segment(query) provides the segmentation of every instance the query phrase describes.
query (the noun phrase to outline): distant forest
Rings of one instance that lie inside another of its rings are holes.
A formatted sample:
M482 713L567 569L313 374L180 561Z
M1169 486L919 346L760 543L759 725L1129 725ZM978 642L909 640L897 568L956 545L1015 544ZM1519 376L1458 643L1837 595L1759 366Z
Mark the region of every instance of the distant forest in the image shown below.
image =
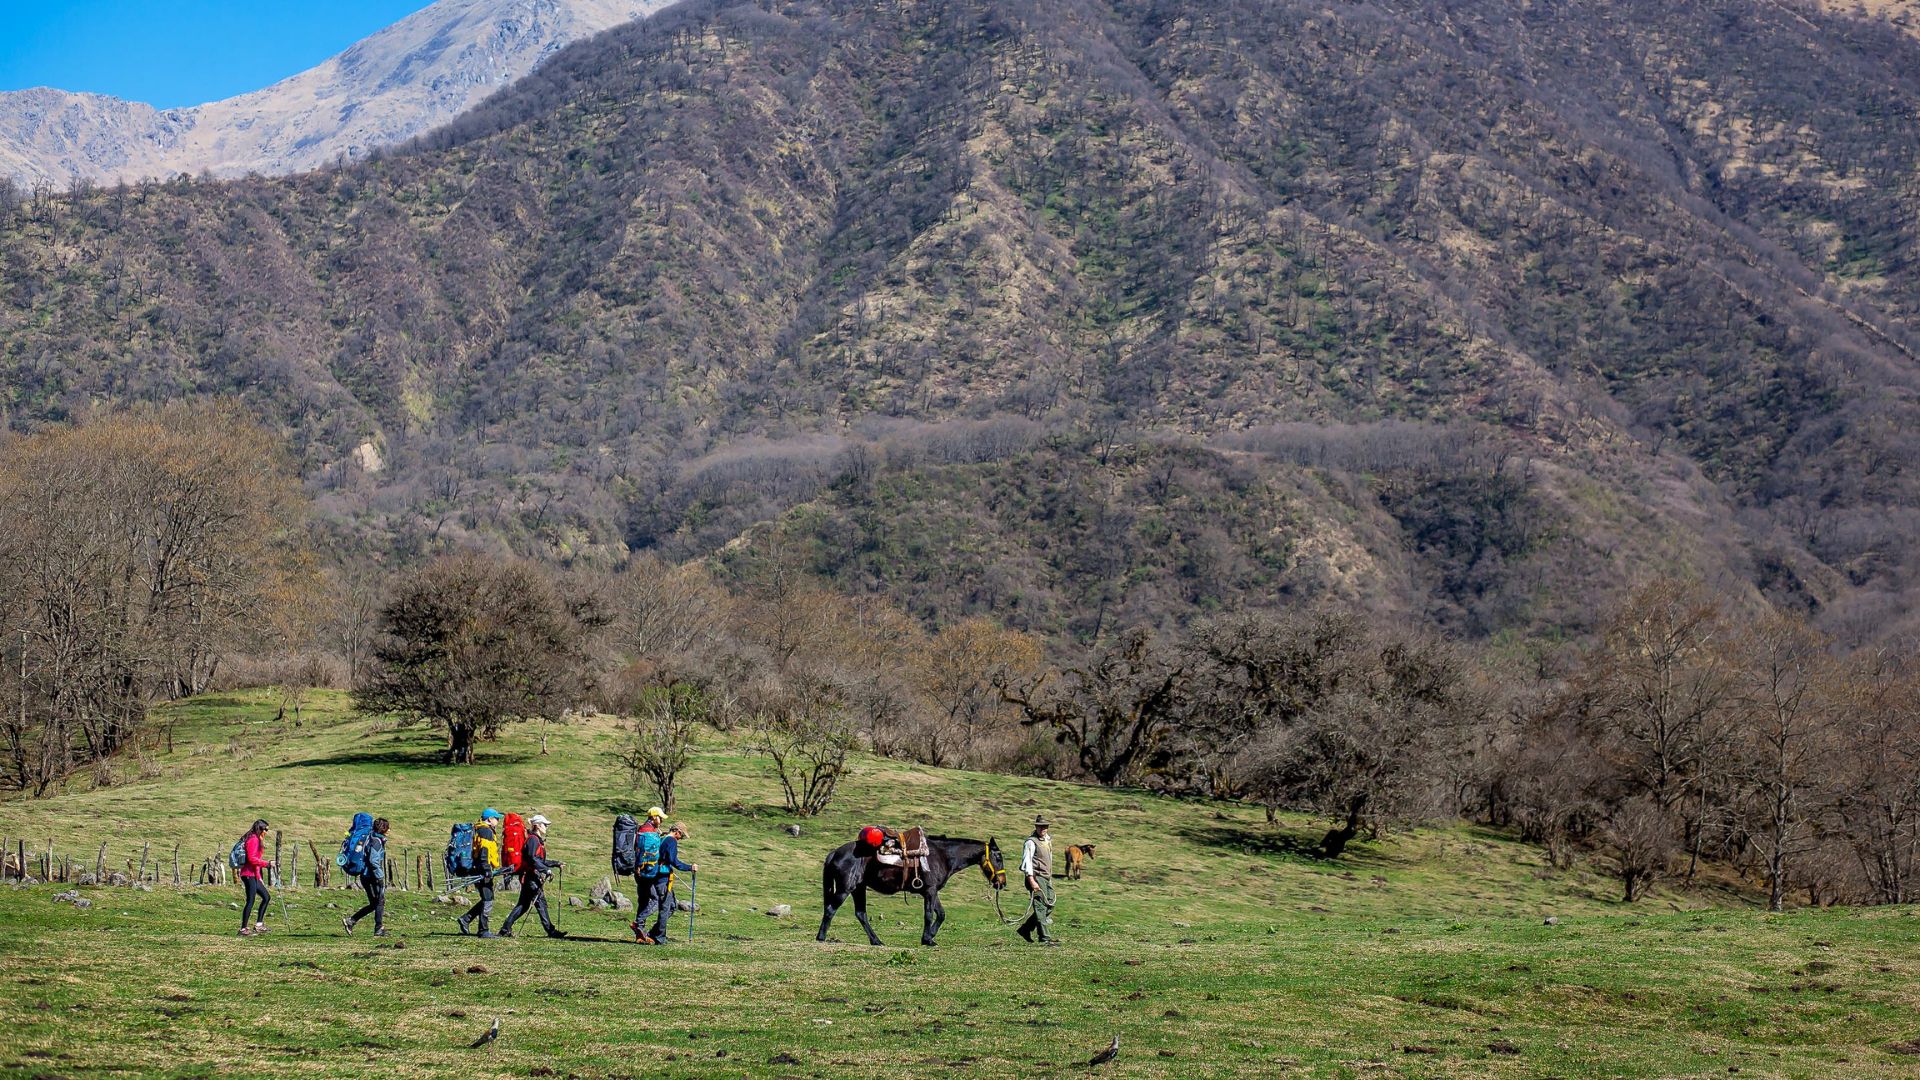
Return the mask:
M1891 27L1758 0L1340 3L1138 0L698 0L576 46L422 144L354 166L281 179L170 182L65 193L0 188L0 396L9 429L31 433L125 404L235 395L290 445L329 561L392 570L472 547L584 570L790 552L844 593L885 595L934 632L977 615L1072 650L1142 626L1178 632L1224 610L1279 610L1319 601L1471 640L1545 647L1598 634L1604 612L1655 576L1701 581L1738 611L1804 615L1845 646L1887 640L1914 630L1920 527L1916 230L1920 232L1920 43Z

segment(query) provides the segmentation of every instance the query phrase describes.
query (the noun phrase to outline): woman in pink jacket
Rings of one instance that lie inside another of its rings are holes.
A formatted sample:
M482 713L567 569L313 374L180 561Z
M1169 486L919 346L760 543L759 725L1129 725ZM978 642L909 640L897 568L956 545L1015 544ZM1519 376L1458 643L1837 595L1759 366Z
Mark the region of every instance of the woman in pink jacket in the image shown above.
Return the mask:
M244 837L245 863L237 872L244 886L246 897L239 934L245 937L267 932L264 920L270 903L270 895L264 883L262 873L272 865L264 856L263 839L269 823L261 818ZM258 904L258 916L252 916L256 899Z

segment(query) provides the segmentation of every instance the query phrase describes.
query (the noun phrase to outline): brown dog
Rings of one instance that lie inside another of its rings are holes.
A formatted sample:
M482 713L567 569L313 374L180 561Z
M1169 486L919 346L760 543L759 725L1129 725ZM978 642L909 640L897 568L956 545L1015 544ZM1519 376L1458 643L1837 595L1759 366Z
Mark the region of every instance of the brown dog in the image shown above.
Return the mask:
M1077 880L1082 876L1084 864L1092 859L1096 845L1090 843L1082 845L1070 845L1066 850L1067 878Z

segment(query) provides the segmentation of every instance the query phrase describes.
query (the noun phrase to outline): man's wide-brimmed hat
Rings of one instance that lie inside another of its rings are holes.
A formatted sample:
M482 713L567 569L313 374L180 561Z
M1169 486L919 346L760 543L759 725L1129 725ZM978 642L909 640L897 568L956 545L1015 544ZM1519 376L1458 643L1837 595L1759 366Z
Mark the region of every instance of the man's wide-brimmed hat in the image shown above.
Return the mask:
M1050 828L1051 822L1045 814L1039 814L1034 820L1034 828Z

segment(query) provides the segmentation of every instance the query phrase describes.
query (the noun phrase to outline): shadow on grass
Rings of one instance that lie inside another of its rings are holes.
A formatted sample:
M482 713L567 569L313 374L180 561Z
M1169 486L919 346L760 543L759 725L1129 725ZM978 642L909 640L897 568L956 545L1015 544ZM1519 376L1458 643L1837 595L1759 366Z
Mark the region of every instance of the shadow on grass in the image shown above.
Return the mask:
M1342 856L1336 859L1327 858L1322 852L1319 835L1309 835L1277 829L1251 829L1229 824L1179 826L1172 831L1191 842L1219 849L1234 850L1247 855L1274 856L1308 862L1320 866L1362 866L1383 861L1357 844L1350 844Z
M273 767L277 769L291 769L334 766L389 766L412 767L447 766L445 748L422 748L414 750L386 749L367 749L342 752L329 757L313 758L287 762Z

